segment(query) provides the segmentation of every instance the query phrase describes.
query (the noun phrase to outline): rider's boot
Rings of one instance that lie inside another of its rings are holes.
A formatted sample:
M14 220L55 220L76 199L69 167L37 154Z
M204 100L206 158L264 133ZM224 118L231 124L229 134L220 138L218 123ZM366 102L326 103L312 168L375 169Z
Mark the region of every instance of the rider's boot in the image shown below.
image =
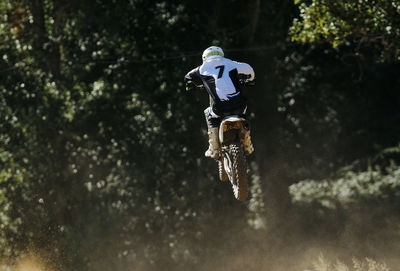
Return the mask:
M250 129L246 130L245 131L244 137L242 143L244 147L244 151L246 156L247 156L254 152L254 148L251 140L250 133Z
M205 156L208 157L215 159L218 159L220 155L219 150L218 130L218 127L209 127L208 129L209 143L209 147L207 151L205 152Z

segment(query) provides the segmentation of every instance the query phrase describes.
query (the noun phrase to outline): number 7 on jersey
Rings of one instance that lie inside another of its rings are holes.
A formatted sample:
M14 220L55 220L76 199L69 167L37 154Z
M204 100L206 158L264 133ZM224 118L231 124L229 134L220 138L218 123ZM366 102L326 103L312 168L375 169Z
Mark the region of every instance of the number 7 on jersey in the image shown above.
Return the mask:
M219 69L219 71L217 79L221 78L223 76L224 68L225 68L224 65L219 65L221 66L216 66L215 69Z

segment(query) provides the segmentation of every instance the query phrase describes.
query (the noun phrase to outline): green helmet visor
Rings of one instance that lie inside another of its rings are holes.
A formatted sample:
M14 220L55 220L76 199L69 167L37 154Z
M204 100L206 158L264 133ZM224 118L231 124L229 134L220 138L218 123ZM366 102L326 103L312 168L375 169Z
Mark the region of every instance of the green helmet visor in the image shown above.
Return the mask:
M224 55L224 54L218 51L213 51L211 52L210 52L203 57L204 60L207 58L211 56L219 56L223 57Z

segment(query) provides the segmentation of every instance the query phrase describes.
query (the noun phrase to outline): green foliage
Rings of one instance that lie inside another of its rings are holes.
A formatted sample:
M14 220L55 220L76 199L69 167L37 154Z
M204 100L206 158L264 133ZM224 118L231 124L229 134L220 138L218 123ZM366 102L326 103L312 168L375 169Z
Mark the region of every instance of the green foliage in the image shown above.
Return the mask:
M205 93L203 106L199 94L185 94L182 82L183 75L201 61L200 51L197 61L189 61L180 53L195 45L199 51L209 45L209 38L187 39L189 34L194 38L201 30L196 7L179 1L130 1L118 3L106 1L22 1L1 1L0 48L0 201L0 255L13 260L32 249L52 260L57 270L106 270L119 267L123 270L134 268L180 266L196 263L202 254L202 248L191 244L208 243L205 235L214 231L215 217L227 213L215 207L225 205L239 213L238 227L247 225L247 218L252 216L246 205L238 206L232 198L230 188L215 182L215 164L200 158L206 141L203 137L205 125L202 112L207 103ZM219 235L225 239L228 233ZM205 44L199 49L198 42Z
M375 200L382 201L389 200L391 203L399 197L400 189L400 167L386 168L388 173L384 175L381 171L373 170L362 172L356 172L348 171L345 175L333 181L323 180L325 181L315 181L305 180L291 186L290 190L293 196L293 201L306 203L317 202L327 208L336 208L338 203L345 205L361 201Z
M380 61L398 61L400 44L399 41L400 33L398 29L400 28L400 3L397 1L364 1L360 0L344 1L316 0L311 1L294 1L299 6L300 14L300 19L294 19L290 32L293 41L304 43L313 43L323 41L329 42L335 49L344 44L356 43L359 54L360 46L369 46L374 48Z
M358 203L373 202L387 203L391 205L399 205L398 199L400 195L400 167L393 163L382 170L378 165L375 169L370 167L365 171L354 171L349 168L345 168L339 171L342 175L335 179L315 180L304 180L290 186L290 192L295 203L308 204L315 203L326 209L348 208ZM385 149L381 155L392 153L400 154L400 147Z

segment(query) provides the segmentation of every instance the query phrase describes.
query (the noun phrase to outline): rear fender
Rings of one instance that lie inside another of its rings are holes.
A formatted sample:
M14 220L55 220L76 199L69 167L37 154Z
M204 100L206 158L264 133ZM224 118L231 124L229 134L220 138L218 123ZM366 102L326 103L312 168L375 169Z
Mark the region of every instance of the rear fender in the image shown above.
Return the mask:
M240 131L242 130L242 128L247 126L247 120L246 120L243 118L236 115L231 115L233 116L228 116L224 118L221 122L219 129L219 139L220 143L223 143L224 141L224 135L227 131L231 130L236 129Z

